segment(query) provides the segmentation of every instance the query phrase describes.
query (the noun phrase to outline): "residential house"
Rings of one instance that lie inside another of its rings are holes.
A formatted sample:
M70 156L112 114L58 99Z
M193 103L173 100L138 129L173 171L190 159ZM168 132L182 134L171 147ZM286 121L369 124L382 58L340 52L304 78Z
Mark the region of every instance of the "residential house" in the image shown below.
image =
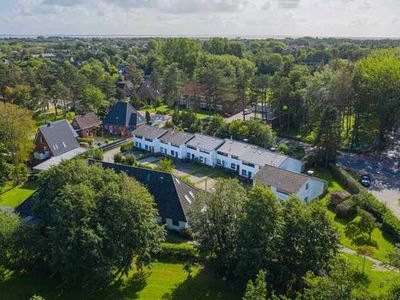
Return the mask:
M195 134L194 138L192 139L186 144L187 148L187 159L199 162L206 165L214 167L216 164L217 151L216 149L220 147L224 142L225 140L214 137L201 134Z
M139 127L135 130L132 133L135 147L147 151L155 153L161 152L160 149L160 138L168 132L168 130L148 125L144 125Z
M122 93L123 97L127 97L128 98L137 96L136 95L136 91L134 85L131 81L127 80L123 80L125 81L120 81L116 83L118 89L120 89Z
M154 198L159 214L158 223L165 224L168 229L176 230L180 231L189 227L188 212L189 205L195 200L198 190L192 187L170 173L142 168L122 165L111 163L103 162L102 165L105 168L110 168L117 172L123 172L135 179L146 187Z
M94 112L90 112L83 115L81 115L75 116L72 122L72 126L81 137L86 138L91 137L97 132L100 127L101 123Z
M267 150L263 148L246 143L233 140L226 139L224 144L219 148L217 150L217 165L231 170L236 172L240 175L249 179L252 179L255 174L265 165L269 165L300 173L302 171L303 165L301 161L289 157L278 153Z
M116 103L103 120L102 125L104 130L110 134L115 135L119 135L122 137L133 137L131 132L141 125L145 124L145 118L129 103L120 101Z
M72 127L67 120L62 120L55 122L49 122L44 125L39 127L35 139L35 146L34 159L42 160L52 156L57 156L79 147L79 145L76 139L77 135Z
M46 170L53 166L57 165L63 161L71 159L85 152L87 149L79 147L79 145L76 139L77 134L67 120L63 120L55 122L49 122L38 129L35 139L35 146L34 159L41 160L48 159L43 162L33 167L33 171L41 171Z
M279 168L269 165L265 165L254 177L254 182L259 182L271 188L272 192L276 194L279 199L284 200L288 199L290 195L295 195L306 202L312 201L325 193L327 185L325 181L303 174L297 173Z
M194 135L190 133L183 132L176 130L169 130L167 133L160 137L160 153L171 156L178 159L183 159L187 157L187 150L186 143L193 139Z
M156 104L157 99L160 97L160 92L156 89L155 89L150 81L145 80L136 91L136 96L141 100L143 100L150 104L151 103Z

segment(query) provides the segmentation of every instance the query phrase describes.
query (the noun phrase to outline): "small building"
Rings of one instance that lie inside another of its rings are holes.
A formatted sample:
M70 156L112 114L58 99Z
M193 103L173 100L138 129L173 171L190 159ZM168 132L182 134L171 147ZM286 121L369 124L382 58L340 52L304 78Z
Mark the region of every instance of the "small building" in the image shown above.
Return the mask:
M38 160L42 160L54 156L58 156L77 148L79 148L79 145L76 139L77 135L72 127L67 120L62 120L54 122L48 122L44 125L39 127L35 137L35 147L34 158Z
M254 177L254 182L258 182L271 188L272 192L276 194L279 199L284 200L288 199L290 195L295 195L306 202L312 201L325 193L327 185L325 181L302 174L289 171L269 165L265 165Z
M341 203L347 199L352 195L346 191L335 191L330 193L330 202L335 205L337 205Z
M168 132L168 130L148 125L144 125L139 127L135 130L132 133L135 147L147 151L155 153L160 153L160 138Z
M102 162L102 167L112 169L117 172L123 172L135 179L142 184L147 187L151 195L153 196L159 212L159 218L158 220L160 224L165 224L168 229L176 230L180 231L189 227L188 213L188 209L191 203L195 201L198 190L192 187L170 173L142 168L122 165L112 163Z
M145 119L130 103L119 101L112 108L105 117L102 123L103 129L107 132L112 135L118 135L122 137L133 137L131 132L141 125L145 124Z
M224 142L225 140L214 137L201 134L195 134L194 138L190 140L187 144L187 159L199 162L206 165L214 167L216 163L217 152L216 149L220 147Z
M97 132L100 127L101 123L94 112L90 112L83 115L81 115L75 116L72 122L72 126L81 137L86 138L91 137Z
M164 135L160 137L160 153L179 159L185 159L187 156L187 150L186 143L193 139L194 135L190 133L183 132L176 130L170 130Z

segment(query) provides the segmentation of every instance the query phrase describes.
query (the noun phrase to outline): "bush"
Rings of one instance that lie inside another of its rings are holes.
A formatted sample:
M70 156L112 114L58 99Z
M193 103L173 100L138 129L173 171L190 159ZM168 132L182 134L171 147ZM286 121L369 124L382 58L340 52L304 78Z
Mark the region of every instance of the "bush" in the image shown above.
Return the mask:
M125 144L121 146L120 151L122 152L133 151L134 149L134 145L133 141L130 141Z
M85 158L97 160L102 161L104 158L104 154L102 150L100 149L89 149L85 154L84 156Z
M285 143L280 143L277 148L277 151L282 154L288 154L289 148Z
M94 139L92 138L85 138L79 137L78 140L79 143L86 143L90 145L91 146L93 145Z
M198 252L192 244L180 243L182 244L163 243L162 246L160 253L158 254L158 258L171 259L182 261L193 260L195 260L199 258Z
M119 164L123 163L125 159L123 155L121 154L123 153L116 153L114 156L114 161L115 163L119 163Z
M174 166L173 161L167 158L163 158L159 163L156 169L156 170L168 172L172 172L174 170Z
M336 216L342 219L352 219L356 216L357 212L357 205L356 201L354 201L353 197L350 198L344 201L336 206Z
M135 156L134 155L130 153L129 155L128 153L125 157L125 164L133 166L137 164L137 160Z

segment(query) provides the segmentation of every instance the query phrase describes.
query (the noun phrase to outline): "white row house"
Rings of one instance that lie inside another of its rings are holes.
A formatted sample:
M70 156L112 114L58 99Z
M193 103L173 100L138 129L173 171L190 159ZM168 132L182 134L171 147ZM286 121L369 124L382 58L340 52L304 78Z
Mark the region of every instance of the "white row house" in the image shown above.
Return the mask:
M302 172L303 165L301 161L256 146L250 144L227 139L226 139L224 144L217 150L217 165L238 172L241 176L252 179L257 172L265 165L269 165L298 173Z
M139 127L133 132L134 136L134 145L138 148L147 151L155 153L161 152L160 147L160 137L166 134L168 130L151 126L146 125Z
M167 133L160 137L160 150L159 152L169 156L179 159L185 159L187 156L187 148L186 143L193 139L195 135L188 133L183 132L176 130L169 130Z
M324 193L326 189L326 182L303 174L303 165L301 161L254 145L229 139L221 139L201 134L191 134L173 130L160 129L147 125L145 125L136 129L133 133L135 146L144 150L159 153L179 159L186 159L199 162L211 167L218 166L234 171L239 175L251 180L260 182L270 187L275 194L282 200L286 200L290 194L295 194L305 201L308 202L318 197Z
M217 150L225 141L222 139L201 134L195 134L194 138L190 140L187 144L187 159L199 162L206 165L213 167L217 164Z

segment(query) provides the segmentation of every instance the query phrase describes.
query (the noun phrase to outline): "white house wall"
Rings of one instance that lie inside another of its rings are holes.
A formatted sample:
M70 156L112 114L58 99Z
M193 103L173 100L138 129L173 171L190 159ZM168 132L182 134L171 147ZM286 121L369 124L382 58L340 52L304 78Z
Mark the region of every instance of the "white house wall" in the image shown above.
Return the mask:
M159 152L159 142L157 139L152 141L147 140L144 138L135 137L133 138L135 146L136 147L146 151L153 152Z
M214 150L208 153L203 152L198 149L200 148L196 148L196 150L186 147L187 157L187 158L191 160L195 160L206 165L213 167L216 165L216 151Z
M324 182L314 178L309 178L307 182L305 183L297 194L300 198L306 202L309 202L317 198L322 195L325 191L326 185Z
M161 153L165 155L171 156L178 159L182 159L186 158L186 153L187 153L185 144L179 146L174 146L169 143L167 144L160 141L160 148L159 153Z

